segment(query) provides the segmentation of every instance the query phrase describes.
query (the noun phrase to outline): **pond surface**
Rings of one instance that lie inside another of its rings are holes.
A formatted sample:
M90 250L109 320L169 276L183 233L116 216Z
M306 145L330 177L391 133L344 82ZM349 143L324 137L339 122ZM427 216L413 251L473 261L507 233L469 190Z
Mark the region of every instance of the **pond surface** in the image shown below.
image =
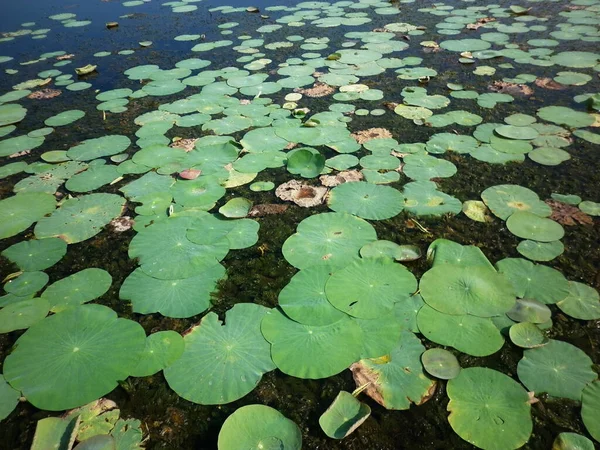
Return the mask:
M0 424L2 449L30 449L38 421L103 397L117 403L121 417L139 419L147 449L215 449L224 421L242 406L257 404L273 407L297 425L304 449L422 449L483 447L547 449L563 431L599 439L598 423L581 416L582 405L600 416L600 405L585 397L595 388L600 358L600 255L598 236L600 225L600 77L600 1L453 1L228 2L194 1L182 2L25 0L2 5L0 48L0 276L6 282L0 302L0 369L9 384L0 381L0 396L11 406ZM360 385L367 389L355 395L372 413L352 434L340 440L327 437L318 420L341 391L353 392ZM452 351L464 372L449 382L425 371L419 358L425 349L438 347ZM101 331L88 360L72 358L51 342L65 343L78 353L95 323ZM533 310L551 312L551 320L514 319L515 298L534 300ZM157 359L146 351L144 334L173 331ZM506 407L507 417L476 415L486 395ZM484 367L505 375L487 389L474 367ZM525 322L537 343L524 346L514 322ZM16 244L27 241L51 243L37 253ZM303 186L284 193L274 189L292 180ZM379 375L398 361L400 375ZM472 392L464 393L467 374L474 376ZM144 377L140 359L155 363ZM363 180L340 184L340 174ZM455 404L449 424L449 390ZM456 289L477 291L459 298ZM80 76L74 69L96 65Z

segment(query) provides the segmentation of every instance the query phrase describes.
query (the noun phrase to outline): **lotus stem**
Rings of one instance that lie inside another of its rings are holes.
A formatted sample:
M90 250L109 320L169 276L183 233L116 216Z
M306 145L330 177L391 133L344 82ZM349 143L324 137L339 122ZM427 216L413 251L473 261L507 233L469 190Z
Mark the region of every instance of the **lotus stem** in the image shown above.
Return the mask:
M369 387L372 383L370 381L360 386L352 392L352 396L355 397L356 397L362 392Z
M418 228L423 232L427 234L431 234L429 230L422 225L415 219L413 218L414 219L410 219L417 227Z

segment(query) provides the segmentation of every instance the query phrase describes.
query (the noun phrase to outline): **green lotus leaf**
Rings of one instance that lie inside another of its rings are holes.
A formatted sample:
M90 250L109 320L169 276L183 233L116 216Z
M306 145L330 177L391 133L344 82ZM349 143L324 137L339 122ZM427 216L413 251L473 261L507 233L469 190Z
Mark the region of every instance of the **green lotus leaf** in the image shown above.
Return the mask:
M219 208L219 213L228 218L241 218L246 217L248 213L252 207L253 203L249 200L241 197L237 197L228 201L226 204Z
M73 306L77 306L95 299L105 294L112 284L112 278L110 274L104 270L96 268L88 268L57 281L51 285L42 293L41 298L45 299L49 302L51 311L57 313Z
M365 219L378 220L388 219L397 215L402 211L402 194L395 189L387 186L375 185L364 182L343 183L331 190L328 199L328 206L333 210L337 212L344 212L352 214Z
M416 291L417 285L415 277L403 266L386 259L364 259L353 263L342 269L335 271L327 282L325 289L327 300L336 308L354 317L365 319L376 319L390 313L395 303L402 301Z
M69 161L69 159L66 155L67 152L63 150L53 150L55 151L50 151L46 152L41 155L41 159L46 162L51 163L57 163Z
M399 245L394 242L383 240L378 240L364 245L360 250L360 255L364 258L374 258L385 257L394 259L397 261L413 261L421 257L421 251L417 246L405 245Z
M18 301L0 309L0 333L7 333L16 330L26 329L45 318L49 311L50 307L49 303L43 299L36 298Z
M514 307L506 313L509 318L517 322L528 322L536 324L541 324L550 320L552 313L548 306L536 300L524 298L522 299L517 299Z
M573 128L581 128L589 126L594 123L594 117L586 112L576 111L570 108L562 106L549 106L538 109L537 115L544 120L560 125L564 125Z
M516 250L522 255L533 261L550 261L561 255L564 251L564 246L561 241L543 242L539 242L530 240L526 240L519 243Z
M530 239L542 242L550 242L560 240L564 235L564 229L560 224L550 219L539 217L538 215L525 211L520 211L512 214L507 220L506 225L510 232L519 237L526 239Z
M261 192L270 191L274 189L275 185L273 182L267 181L260 181L252 183L249 187L249 189L254 192Z
M578 205L582 212L583 212L589 215L596 216L600 216L600 203L598 203L590 201L583 201Z
M525 351L523 357L519 363L517 369L519 378L528 389L537 393L545 392L554 397L562 397L580 401L582 396L582 392L586 385L597 378L597 374L592 369L592 360L580 349L568 343L556 340L550 340L545 346Z
M399 104L394 110L395 113L407 119L414 120L421 120L426 119L432 116L433 112L429 109L424 107L418 106L408 106L403 104Z
M117 381L125 379L138 362L144 347L145 335L143 328L135 322L118 318L115 312L105 306L97 305L81 305L44 319L30 328L17 341L15 350L4 360L4 376L14 388L20 390L33 405L41 409L57 411L81 406L102 396L113 390L117 385ZM73 377L72 373L79 373L78 377Z
M451 352L440 348L430 348L421 355L421 360L424 368L430 375L439 379L449 380L455 378L459 375L461 368L457 359Z
M362 246L377 239L376 233L372 225L362 219L343 213L321 213L306 218L298 225L296 233L288 238L283 244L282 251L285 258L290 264L300 269L308 268L313 265L327 265L333 269L346 266L359 258L359 251Z
M600 381L595 381L590 383L584 388L582 396L582 420L587 430L594 439L600 442Z
M179 359L184 352L185 344L182 336L173 330L156 332L150 335L146 338L146 345L138 364L131 372L131 376L140 377L153 375L169 366Z
M19 162L11 163L0 166L0 179L8 177L12 175L20 173L27 169L28 165L25 161L21 161Z
M224 421L218 437L218 450L237 450L242 448L246 450L273 450L277 449L284 450L300 450L302 445L302 438L301 431L295 423L288 419L275 409L262 405L247 405L238 409Z
M555 166L571 158L570 154L562 149L549 147L539 147L528 153L528 157L539 164L549 166Z
M170 176L160 175L154 172L149 172L136 180L127 184L119 189L131 201L146 203L145 201L150 195L166 194L174 183L174 180ZM169 204L165 207L168 207L172 199L172 196L170 196ZM147 214L147 212L141 212L138 214Z
M456 40L448 40L440 42L440 47L446 50L457 52L471 52L485 50L489 49L492 45L488 42L483 40L477 39L458 39Z
M419 216L433 215L438 216L445 214L458 214L461 210L461 202L456 198L437 190L437 186L435 182L429 181L416 181L405 184L403 193L404 201L404 208L406 211Z
M478 160L490 163L491 164L505 164L511 162L523 162L525 158L523 154L510 154L501 152L497 150L488 144L483 144L475 150L476 151L471 152L471 156Z
M533 150L533 146L528 141L504 138L493 134L490 138L490 144L493 149L503 153L514 155L523 155Z
M562 66L573 68L584 68L593 67L598 64L600 57L598 54L584 51L565 51L556 54L551 57L553 62Z
M49 417L42 419L37 422L35 433L32 444L31 450L43 450L48 448L65 449L69 447L69 444L75 441L80 421L77 416L70 417Z
M49 216L39 220L34 230L37 238L59 237L71 244L86 240L96 235L113 219L120 216L125 203L123 197L113 194L96 193L66 200L58 209Z
M577 282L569 281L569 292L568 296L556 304L564 313L577 319L586 320L595 320L600 318L600 297L596 289L590 286Z
M404 410L409 409L411 404L420 405L430 398L436 385L435 381L428 378L423 371L420 358L425 349L418 338L412 333L408 331L402 331L400 338L389 355L382 358L372 359L364 359L350 367L357 385L361 386L368 382L372 383L364 392L387 409L398 410Z
M532 423L528 393L516 381L496 370L480 367L462 369L457 378L449 381L447 387L447 392L450 399L447 408L450 412L448 420L454 431L463 439L479 448L492 449L516 449L522 446L528 441L532 431Z
M114 438L109 435L97 435L90 438L80 442L73 450L112 450L116 448Z
M417 317L417 322L420 332L428 339L438 344L453 347L460 351L473 356L488 356L498 351L504 345L504 340L500 332L489 318L485 318L469 315L450 315L439 312L425 304L419 311Z
M439 133L432 136L427 142L427 152L435 154L441 154L447 151L452 151L458 153L469 153L475 150L479 145L476 139L470 136L459 135L451 133Z
M21 396L20 392L12 388L6 381L3 375L0 372L0 421L6 418L15 408L18 403Z
M201 320L200 324L192 328L184 337L185 349L182 356L164 370L165 377L171 388L179 395L187 400L201 404L222 404L231 402L243 397L255 388L263 374L275 368L270 356L269 343L262 337L260 325L269 310L261 305L238 303L227 314L224 326L215 313L209 313Z
M4 290L8 293L18 296L25 296L32 295L41 290L47 283L49 278L48 275L43 272L35 271L37 272L26 272L15 278L10 279L4 286Z
M440 265L428 270L422 277L420 283L420 291L425 302L430 306L445 314L453 314L457 315L470 314L481 317L489 317L501 314L511 309L514 305L515 297L512 285L501 275L493 272L483 267L466 267L446 265Z
M411 179L419 181L426 181L435 178L444 178L453 176L458 171L455 165L449 161L424 154L415 154L413 155L407 155L404 159L405 164L402 169L403 173Z
M200 177L194 180L179 180L171 187L170 191L176 203L186 207L190 207L209 210L211 209L215 202L225 195L225 188L220 185L215 177Z
M540 134L535 129L530 127L524 126L505 125L501 125L496 127L494 131L501 136L510 139L524 140L528 140L535 139Z
M594 450L594 445L592 441L585 437L576 433L567 432L563 432L558 435L554 441L552 446L552 450Z
M86 140L75 146L70 148L67 152L67 156L73 160L78 161L87 161L124 152L129 147L131 142L128 137L120 135L109 135L101 137Z
M252 130L246 133L240 142L244 148L246 150L252 153L258 153L283 150L288 145L288 141L278 136L273 128L269 127L270 128L260 128Z
M34 192L29 193L22 193L0 200L0 239L13 236L27 229L34 223L48 214L54 211L56 203L54 196L46 193Z
M305 178L313 178L319 175L325 166L325 158L316 150L309 148L301 148L290 152L287 161L287 170L291 173L300 175Z
M497 185L484 190L481 195L483 200L493 213L498 217L504 220L508 219L513 213L526 211L541 217L548 217L551 213L551 208L546 204L540 200L536 193L524 187L516 185Z
M262 321L261 330L264 336L271 344L271 356L276 366L283 372L294 377L314 379L326 378L334 375L349 367L354 362L358 360L362 349L363 334L359 325L348 316L344 317L336 322L322 326L304 325L292 320L277 310L271 310Z
M0 126L8 125L20 122L27 114L27 109L22 106L18 104L4 104L0 106Z
M72 123L78 120L84 116L86 112L79 110L67 110L48 118L44 122L45 125L51 127L64 126Z
M534 324L530 322L523 322L515 324L510 327L509 334L511 341L516 345L523 348L536 348L545 345L548 341L548 340L539 328Z
M76 174L67 180L64 187L73 192L90 192L110 183L121 176L120 175L116 167L117 166L105 164L107 165L98 165L92 166L83 172Z
M348 436L354 431L370 416L371 410L369 406L359 401L350 393L341 390L332 403L324 413L319 417L319 424L327 436L336 439L342 439Z
M241 220L227 221L231 227L226 236L232 250L250 248L258 242L258 233L260 226L259 222L249 219L239 219ZM189 233L188 234L188 238L190 238Z
M542 265L535 264L523 259L517 258L506 258L496 263L499 272L506 276L513 286L517 297L521 298L534 299L545 304L553 304L565 299L569 294L569 283L562 274L562 273L552 268Z
M463 203L462 210L464 214L472 220L479 222L485 223L490 222L493 220L489 213L489 210L486 205L482 201L478 201L468 200Z
M515 113L505 118L504 121L506 124L518 127L525 127L532 124L536 122L536 118L530 115L525 114L521 113Z
M462 267L479 266L489 269L495 270L490 262L478 246L469 245L471 246L464 245L445 239L437 239L431 243L427 251L427 260L435 267L446 264L462 266Z

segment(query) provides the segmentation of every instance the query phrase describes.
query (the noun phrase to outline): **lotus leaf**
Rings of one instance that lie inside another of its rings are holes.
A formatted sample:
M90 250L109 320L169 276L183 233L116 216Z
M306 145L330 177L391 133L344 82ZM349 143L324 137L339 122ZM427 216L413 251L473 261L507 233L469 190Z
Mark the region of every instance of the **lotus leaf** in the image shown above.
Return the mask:
M19 399L21 396L20 392L14 389L8 384L4 378L4 377L0 372L0 421L6 418L14 409L19 402Z
M582 212L583 212L589 215L596 216L600 216L600 203L598 203L590 201L583 201L578 205Z
M518 376L522 383L531 391L538 393L545 392L554 397L568 398L579 402L582 397L582 392L586 385L596 379L597 375L592 369L592 360L580 349L566 342L551 339L545 346L525 351L517 367Z
M556 222L550 219L539 217L538 215L525 211L519 211L512 214L508 219L506 224L509 231L519 237L526 239L530 239L543 242L551 242L561 239L564 235L564 230L562 226Z
M561 241L545 242L539 242L530 240L526 240L519 243L516 250L522 255L533 261L550 261L561 255L564 251L564 246Z
M533 299L527 299L517 299L514 307L509 311L506 314L509 318L517 322L528 322L536 324L543 324L551 319L551 311L545 304Z
M131 142L128 137L120 135L109 135L101 137L86 140L68 150L67 156L73 160L80 161L87 161L106 156L114 155L125 151L129 146Z
M80 406L98 398L114 389L117 385L117 380L124 380L137 364L144 348L145 336L143 328L135 322L118 318L115 312L105 306L97 305L81 305L44 319L27 330L17 341L15 350L4 360L4 376L13 387L21 391L33 405L41 409L56 411ZM78 373L79 377L73 377L72 373Z
M15 278L11 278L4 286L4 290L8 293L18 296L24 296L33 295L44 287L47 283L49 278L48 275L43 272L35 271L37 272L26 272Z
M226 313L226 324L222 325L215 313L209 313L184 336L185 348L182 356L164 370L165 377L170 387L182 397L195 403L206 404L222 404L231 402L243 397L255 388L263 374L275 368L269 352L269 344L261 335L261 321L269 310L261 305L239 303Z
M524 187L516 185L497 185L489 188L483 191L481 195L483 200L493 213L498 217L504 220L508 219L513 213L526 211L537 215L541 217L548 217L551 213L551 208L546 204L540 200L536 193Z
M251 208L253 203L249 200L241 197L237 197L228 201L226 204L219 208L219 213L228 218L241 218L246 217Z
M582 396L582 419L585 426L589 433L596 441L600 442L600 381L595 381L590 383L584 388Z
M275 409L262 405L247 405L238 409L225 420L218 437L218 450L237 450L242 448L246 450L278 449L285 450L300 450L302 442L301 432L297 425Z
M598 64L600 57L598 54L584 51L566 51L555 54L551 57L552 61L563 66L573 68L584 68L593 67Z
M79 416L62 418L56 417L48 417L37 422L35 433L32 444L31 450L44 450L49 448L53 448L61 450L69 448L75 440L80 422Z
M45 318L49 311L50 307L49 303L43 299L34 298L32 299L21 300L4 307L0 311L0 333L7 333L15 330L26 329Z
M354 317L365 319L377 319L391 312L394 304L407 298L416 291L417 285L415 277L403 266L384 259L364 259L356 262L342 269L335 271L327 282L325 289L328 301L336 308Z
M92 237L99 233L106 224L120 215L125 203L123 197L113 194L96 193L66 200L58 209L49 216L41 219L37 224L34 230L37 238L58 237L71 244L83 241Z
M362 349L363 334L359 325L348 316L344 317L336 322L322 326L303 325L290 319L277 310L271 310L262 321L261 330L264 336L271 344L271 356L276 366L284 373L300 378L318 379L330 377L342 371L358 360Z
M475 150L479 145L476 139L470 136L458 135L451 133L439 133L432 136L427 142L427 152L435 154L441 154L447 151L453 151L457 153L469 153Z
M90 167L83 172L76 174L67 180L64 187L73 192L90 192L110 183L121 176L114 165L96 165Z
M581 435L575 433L567 432L561 432L553 442L552 450L593 450L594 446L593 442L587 438Z
M562 149L549 147L539 147L528 153L528 157L539 164L549 166L555 166L571 158L570 154Z
M430 375L440 379L449 380L457 377L460 372L461 368L457 359L451 352L440 348L430 348L421 355L421 360L425 369Z
M490 144L492 148L500 152L508 154L517 155L522 155L532 151L533 147L528 141L523 140L519 140L504 138L493 134L490 138Z
M509 139L528 140L535 139L540 134L533 128L525 126L505 125L501 125L496 127L494 131L501 136Z
M437 186L435 182L429 181L416 181L405 184L403 193L404 199L404 207L406 211L419 216L433 215L438 216L449 213L454 214L458 214L461 210L461 202L456 198L437 190Z
M473 356L487 356L496 352L504 345L504 340L500 332L489 318L485 318L468 315L450 315L439 312L425 304L419 311L417 317L417 322L420 332L428 339L439 344L453 347L460 351Z
M302 148L295 150L288 156L287 163L287 170L293 174L298 174L305 178L313 178L319 175L325 166L325 158L316 150L309 148Z
M153 375L174 363L183 354L185 345L184 341L180 334L173 331L161 331L149 335L146 339L146 345L138 364L131 372L131 376L140 377Z
M231 227L226 236L232 250L248 248L256 244L258 240L258 231L260 227L259 222L249 219L239 219L241 220L228 221L228 225Z
M250 185L249 187L251 191L256 192L261 192L273 190L275 186L273 182L267 181L263 181L265 182L258 181L260 182L255 182Z
M88 268L57 281L48 287L43 293L41 297L49 302L51 311L57 313L73 306L77 306L90 301L99 297L106 293L112 284L112 278L109 273L101 269L95 268Z
M21 121L25 117L27 113L27 109L22 106L18 104L5 104L0 106L0 126L10 125Z
M523 348L534 348L542 346L546 344L548 340L537 326L529 321L515 324L510 327L509 334L511 341L516 345Z
M579 282L569 281L569 292L568 296L556 304L565 314L580 320L595 320L600 318L600 297L597 291L592 287Z
M33 192L31 193L22 193L0 200L0 239L6 238L17 234L25 230L37 221L53 211L54 211L56 202L54 196L46 193Z
M533 428L528 394L520 385L509 377L497 371L481 367L462 369L458 377L448 382L447 390L450 401L447 408L450 413L448 420L454 431L462 438L468 442L480 448L489 449L516 449L522 446L528 441Z
M354 431L369 417L371 410L369 406L359 401L351 394L341 390L332 403L324 413L320 416L319 421L321 428L327 436L336 439L342 439L348 436Z
M581 128L589 126L594 123L594 117L591 115L584 112L576 111L570 108L562 106L549 106L538 109L537 115L541 118L547 121L560 125L564 125L573 128Z
M377 220L381 220L393 217L402 212L402 194L395 189L387 186L375 185L365 182L355 182L351 183L344 183L334 188L330 193L328 199L328 206L333 210L337 212L345 212L353 214L366 219Z
M385 257L394 259L397 261L410 261L418 259L421 255L421 251L417 246L399 245L394 242L383 240L378 240L364 245L360 250L360 255L364 258L372 258Z
M371 382L370 386L366 388L366 393L387 409L398 410L407 410L412 403L420 405L430 398L436 385L435 381L428 378L423 372L420 358L425 349L418 338L412 333L408 331L402 331L400 338L397 342L395 347L387 357L375 359L364 359L350 368L353 373L354 380L358 386Z
M127 184L119 189L128 199L132 201L146 203L142 200L147 198L151 195L156 195L167 192L174 183L174 180L170 176L160 175L154 172L149 172L136 180ZM169 204L170 204L172 197L170 197ZM140 212L139 214L145 214Z
M489 215L489 210L484 202L478 201L468 200L463 203L462 210L464 214L472 220L483 223L490 222L494 219Z
M182 206L210 210L215 202L225 195L225 188L220 185L214 177L206 176L208 177L200 177L194 180L179 180L171 187L170 191L176 202Z
M402 169L403 173L411 179L419 181L426 181L435 178L444 178L453 176L457 172L457 168L452 162L434 157L424 154L414 154L412 155L407 155L404 159L405 164Z
M258 153L283 150L288 145L288 141L278 136L273 128L262 128L254 129L246 133L240 142L246 151Z

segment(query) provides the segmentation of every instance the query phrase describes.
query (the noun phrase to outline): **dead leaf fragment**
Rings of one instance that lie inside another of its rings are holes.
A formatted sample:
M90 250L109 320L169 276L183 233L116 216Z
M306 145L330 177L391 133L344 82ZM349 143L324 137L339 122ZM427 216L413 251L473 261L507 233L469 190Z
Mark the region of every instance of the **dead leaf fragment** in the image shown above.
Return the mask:
M124 232L132 228L135 222L130 216L123 216L118 218L114 219L110 222L110 226L111 226L113 231L119 233Z
M326 187L334 187L340 184L348 182L353 182L360 181L364 178L361 172L357 170L349 170L340 172L334 175L324 175L320 176L320 180L322 185Z
M180 178L188 180L193 180L197 178L201 175L202 171L198 169L187 169L180 172L179 175Z
M191 151L195 148L195 144L198 140L198 138L191 138L187 139L180 139L176 141L171 143L169 146L172 148L179 148L183 149L187 152Z
M534 82L535 85L542 88L550 90L563 90L567 88L566 86L553 80L554 79L550 78L544 77L546 78L537 78Z
M480 18L474 23L468 24L467 23L466 28L472 30L476 30L478 29L487 23L496 21L496 19L491 17L483 17L485 18Z
M355 139L361 145L366 142L373 139L384 138L392 138L392 133L388 130L384 128L370 128L365 130L359 131L351 134L351 137Z
M494 92L515 96L526 97L533 95L533 90L528 86L524 84L520 84L501 81L496 81L489 85L488 89Z
M335 92L335 89L327 84L318 82L317 82L310 88L302 89L298 88L294 89L294 92L300 93L308 97L317 98L326 96L331 94Z
M28 95L28 98L33 99L48 99L56 97L60 95L61 95L62 91L61 90L53 89L46 88L41 90L35 91Z
M327 188L320 186L313 186L305 184L297 180L291 180L278 186L275 192L277 197L285 201L292 201L297 205L303 207L310 207L320 205L325 201L325 197L328 192Z
M259 205L254 205L248 214L248 217L263 217L268 215L281 214L285 212L290 206L286 204L257 204Z
M548 200L545 201L552 209L551 219L563 225L570 226L574 226L578 224L587 225L593 224L593 220L592 217L585 213L575 206L554 200Z

